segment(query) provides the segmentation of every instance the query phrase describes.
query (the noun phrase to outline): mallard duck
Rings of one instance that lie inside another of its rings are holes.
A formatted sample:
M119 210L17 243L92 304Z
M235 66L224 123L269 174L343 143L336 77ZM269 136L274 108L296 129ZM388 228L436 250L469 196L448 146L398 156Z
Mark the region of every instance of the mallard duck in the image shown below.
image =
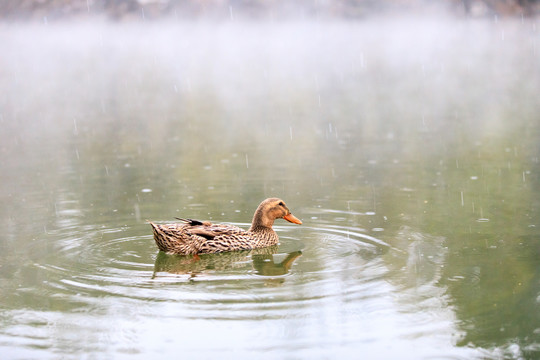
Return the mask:
M191 255L253 249L271 246L278 244L278 236L272 228L273 224L276 219L282 218L292 223L301 224L303 223L291 213L284 201L278 198L268 198L259 205L254 214L251 227L247 231L234 225L220 224L215 224L205 221L177 218L183 223L167 224L157 224L149 222L153 229L154 238L159 250L169 254Z

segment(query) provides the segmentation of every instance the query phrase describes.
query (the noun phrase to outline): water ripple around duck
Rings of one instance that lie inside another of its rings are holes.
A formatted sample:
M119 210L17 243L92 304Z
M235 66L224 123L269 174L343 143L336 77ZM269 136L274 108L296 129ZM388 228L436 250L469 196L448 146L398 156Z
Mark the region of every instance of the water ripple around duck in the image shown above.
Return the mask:
M422 317L416 317L414 305L407 313L398 315L396 311L396 287L388 281L389 267L388 260L406 263L406 252L358 227L308 223L301 227L281 225L275 227L280 236L280 246L256 251L201 255L197 259L192 256L170 256L157 251L150 232L146 227L86 227L81 232L69 227L58 232L48 231L46 243L53 250L41 261L31 265L43 280L39 286L17 290L17 294L43 298L48 306L64 308L71 316L60 319L50 312L40 314L49 322L77 321L86 314L120 317L128 322L131 317L159 330L163 323L183 321L193 332L204 322L212 322L212 329L241 325L251 327L256 334L269 337L266 347L276 349L284 346L307 349L326 340L312 331L322 322L330 332L340 331L347 336L330 338L327 345L332 347L337 339L343 343L356 344L377 335L370 332L380 321L389 329L396 317L412 322L408 334L391 331L390 337L418 336L438 329L441 305L418 302L428 308ZM294 341L284 342L281 336L273 333L283 326L296 335ZM24 337L23 326L4 334L10 337ZM102 323L90 321L87 327L99 329ZM414 292L407 303L418 303ZM432 294L428 284L422 297ZM366 326L366 331L358 331L359 322ZM219 349L221 344L215 343L214 348ZM210 331L217 336L218 329ZM30 341L37 344L43 340Z
M93 297L112 296L149 301L182 301L199 316L210 317L215 316L213 309L219 312L241 307L252 316L252 312L284 309L294 304L301 307L310 307L317 302L341 296L351 299L362 293L369 293L370 284L380 278L382 268L373 259L392 248L388 243L365 234L354 228L324 227L311 227L293 228L289 226L275 226L281 237L281 246L260 251L202 255L198 259L188 256L172 256L157 252L150 234L139 235L139 228L86 228L78 237L75 229L66 229L61 233L48 235L55 238L56 252L49 262L33 264L39 271L45 272L47 293L54 293L56 298L70 301L94 303ZM344 288L335 287L333 277L345 277L360 269L371 274L369 278L353 277L354 281L347 281Z

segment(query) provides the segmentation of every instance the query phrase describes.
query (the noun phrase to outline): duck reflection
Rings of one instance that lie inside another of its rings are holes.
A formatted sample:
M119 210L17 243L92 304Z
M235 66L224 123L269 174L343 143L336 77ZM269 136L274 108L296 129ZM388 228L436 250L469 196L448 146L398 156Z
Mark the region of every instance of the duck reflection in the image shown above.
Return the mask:
M199 275L215 271L246 270L254 269L257 275L266 276L278 276L287 274L296 259L302 255L301 251L296 251L286 254L285 258L277 254L278 246L242 251L211 254L202 254L197 256L187 255L169 255L163 252L159 252L156 259L152 278L155 278L159 272L166 272L174 274L186 274L193 278Z

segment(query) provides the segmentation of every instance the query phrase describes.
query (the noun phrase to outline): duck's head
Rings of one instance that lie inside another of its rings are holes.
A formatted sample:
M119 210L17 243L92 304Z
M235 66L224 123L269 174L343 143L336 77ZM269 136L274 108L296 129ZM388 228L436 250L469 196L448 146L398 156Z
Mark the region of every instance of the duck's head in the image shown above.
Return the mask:
M278 198L269 198L260 203L255 213L253 219L252 225L252 229L259 227L267 227L271 228L273 224L276 219L282 218L292 223L298 224L302 224L302 222L292 214L286 205L284 201Z

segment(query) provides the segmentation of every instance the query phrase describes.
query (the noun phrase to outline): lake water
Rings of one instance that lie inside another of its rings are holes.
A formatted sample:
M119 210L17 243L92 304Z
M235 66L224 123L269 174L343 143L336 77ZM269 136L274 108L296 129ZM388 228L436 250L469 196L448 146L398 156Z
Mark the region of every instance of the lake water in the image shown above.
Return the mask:
M353 22L264 22L104 24L4 24L0 26L0 287L0 351L6 359L239 358L494 359L534 359L540 356L540 39L537 20L376 19ZM193 257L168 256L157 251L147 219L164 223L185 216L248 227L254 210L263 198L281 196L304 225L275 222L281 245L265 250Z

